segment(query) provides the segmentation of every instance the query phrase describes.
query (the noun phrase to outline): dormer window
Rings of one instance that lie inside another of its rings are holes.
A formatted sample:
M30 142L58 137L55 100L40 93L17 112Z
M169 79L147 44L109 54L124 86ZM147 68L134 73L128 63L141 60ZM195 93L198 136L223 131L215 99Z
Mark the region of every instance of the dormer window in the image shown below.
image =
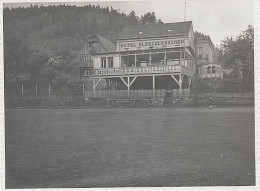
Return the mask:
M98 42L89 42L88 45L88 47L96 48L98 46Z
M98 48L98 42L96 41L91 41L93 42L88 42L88 46L90 49L90 53L93 54L91 53L96 53Z

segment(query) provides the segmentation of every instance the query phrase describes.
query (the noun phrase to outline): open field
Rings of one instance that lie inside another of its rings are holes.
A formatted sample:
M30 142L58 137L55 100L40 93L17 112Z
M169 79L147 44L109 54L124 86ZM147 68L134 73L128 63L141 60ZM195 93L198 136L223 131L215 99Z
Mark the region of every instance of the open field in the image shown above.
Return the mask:
M6 110L6 188L78 187L129 187L140 186L144 187L153 186L204 186L255 185L254 120L254 108L216 108L212 110L205 108L139 108L129 109L117 108L107 109L45 110Z

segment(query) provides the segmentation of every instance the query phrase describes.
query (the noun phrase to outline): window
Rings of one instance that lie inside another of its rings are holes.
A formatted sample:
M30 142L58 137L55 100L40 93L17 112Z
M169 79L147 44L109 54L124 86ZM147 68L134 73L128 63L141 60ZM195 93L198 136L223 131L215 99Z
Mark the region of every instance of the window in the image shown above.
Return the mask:
M84 58L85 56L81 54L79 55L80 61L84 61Z
M85 71L84 69L84 76L86 76L90 75L90 71L86 69Z
M90 50L91 53L96 53L97 51L98 46L98 42L89 42L88 45L91 49Z
M92 47L92 52L95 53L97 52L97 47Z
M207 68L207 73L210 74L211 74L211 67L209 65Z
M198 47L198 56L201 57L202 57L203 53L203 48L202 47Z
M108 57L108 66L109 68L113 68L113 57Z
M212 68L212 73L216 73L216 69L214 65Z
M101 57L101 68L106 68L106 57Z
M98 46L98 43L96 42L89 42L88 45L89 47L93 47L93 48Z
M84 58L84 61L88 61L88 57L86 56L82 57Z

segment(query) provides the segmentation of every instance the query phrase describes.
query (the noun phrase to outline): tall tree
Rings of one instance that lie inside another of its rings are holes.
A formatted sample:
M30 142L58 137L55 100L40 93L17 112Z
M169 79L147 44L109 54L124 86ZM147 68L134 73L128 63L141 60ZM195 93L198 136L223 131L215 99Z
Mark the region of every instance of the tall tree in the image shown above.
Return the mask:
M36 52L32 52L28 61L26 65L26 70L30 72L31 80L31 81L34 85L38 81L40 77L40 73L41 69L46 62L48 62L48 56L42 53Z
M196 31L195 30L194 35L196 38L201 38L206 37L204 38L209 38L209 35L204 35L206 34Z
M143 15L145 16L141 16L141 24L153 24L157 22L156 17L154 12L150 13L150 12L147 13Z
M221 49L223 53L223 63L226 68L228 68L232 69L234 74L236 74L240 77L241 77L242 82L247 84L253 84L254 80L254 30L253 26L249 25L248 24L248 28L244 31L242 32L235 38L231 36L222 41L221 45Z
M16 38L10 38L4 42L4 49L5 77L7 78L14 77L17 83L18 86L19 82L19 76L25 73L26 73L26 65L30 55L30 51L22 42L22 41Z
M60 87L68 82L68 77L65 75L71 70L76 68L74 67L78 67L74 61L73 63L73 57L68 50L64 49L63 49L58 52L57 56L53 57L52 57L46 62L42 65L41 70L41 74L49 79L54 86Z
M139 20L138 22L139 18L135 15L137 14L133 11L132 10L128 16L127 14L127 24L130 25L135 26L133 25L138 25L139 24Z

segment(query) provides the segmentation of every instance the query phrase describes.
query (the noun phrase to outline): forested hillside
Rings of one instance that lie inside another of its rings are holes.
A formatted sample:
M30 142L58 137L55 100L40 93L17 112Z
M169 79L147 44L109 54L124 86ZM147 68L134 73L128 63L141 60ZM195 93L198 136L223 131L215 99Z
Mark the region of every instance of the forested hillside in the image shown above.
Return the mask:
M13 8L4 8L4 56L5 82L15 80L17 85L24 77L30 78L30 83L34 84L43 81L58 86L66 83L66 79L63 79L62 72L70 70L78 65L72 62L77 53L83 46L88 36L95 33L103 36L115 43L116 39L125 25L138 25L162 22L161 20L156 18L155 13L146 13L140 17L136 17L134 10L128 14L119 12L111 7L103 7L90 5L78 7L65 5L53 6L36 6ZM254 72L254 30L253 26L249 25L246 30L235 36L227 37L221 42L221 46L214 51L214 62L222 64L224 68L228 68L231 72L231 77L239 81L247 89L253 90ZM199 32L195 32L195 36L208 36Z
M138 18L133 10L130 14L120 13L111 7L102 8L99 6L90 5L82 7L62 5L56 6L37 6L30 6L32 7L6 8L4 10L4 33L5 63L5 77L14 78L18 78L19 75L25 73L31 73L32 78L37 78L43 65L51 58L58 58L66 68L66 63L70 63L84 44L88 36L94 33L100 34L113 42L115 42L118 35L125 25L136 25L141 24L161 22L161 20L156 19L155 13L147 13ZM34 81L38 79L31 79Z

